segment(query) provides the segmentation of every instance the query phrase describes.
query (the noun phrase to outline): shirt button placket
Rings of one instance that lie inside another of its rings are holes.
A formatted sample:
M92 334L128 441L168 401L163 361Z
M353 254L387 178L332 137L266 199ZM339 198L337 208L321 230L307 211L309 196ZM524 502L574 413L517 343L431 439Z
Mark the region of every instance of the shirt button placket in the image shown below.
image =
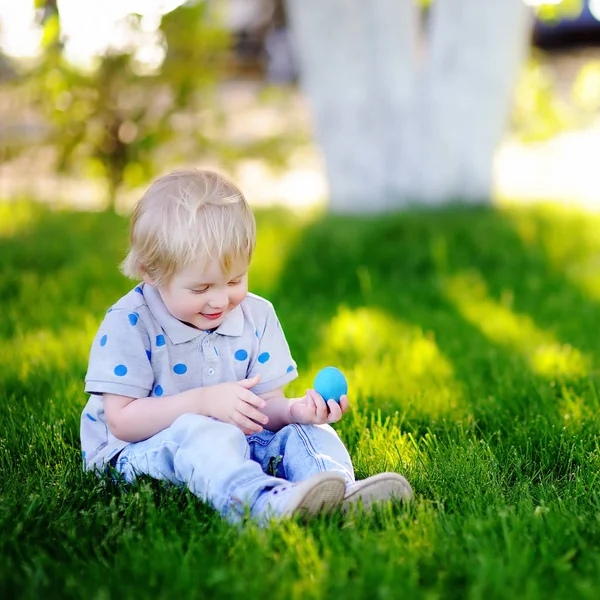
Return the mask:
M220 366L220 362L212 340L210 335L207 335L204 339L202 343L203 361L205 366L204 371L207 380L209 384L213 384L217 382L219 378Z

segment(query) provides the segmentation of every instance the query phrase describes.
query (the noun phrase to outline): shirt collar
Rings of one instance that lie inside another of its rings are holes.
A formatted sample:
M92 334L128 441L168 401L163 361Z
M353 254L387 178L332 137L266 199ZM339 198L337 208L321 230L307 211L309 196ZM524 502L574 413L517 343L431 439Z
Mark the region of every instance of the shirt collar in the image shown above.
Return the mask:
M242 335L244 327L244 314L241 305L237 305L230 313L226 315L223 321L216 330L216 333L223 335L234 337L238 337Z
M187 342L199 336L207 334L207 332L190 326L176 319L167 309L157 289L152 285L145 283L142 287L144 296L149 309L156 320L165 332L173 344L177 344ZM224 335L237 337L242 335L244 327L244 314L239 304L231 313L227 314L223 321L214 332Z

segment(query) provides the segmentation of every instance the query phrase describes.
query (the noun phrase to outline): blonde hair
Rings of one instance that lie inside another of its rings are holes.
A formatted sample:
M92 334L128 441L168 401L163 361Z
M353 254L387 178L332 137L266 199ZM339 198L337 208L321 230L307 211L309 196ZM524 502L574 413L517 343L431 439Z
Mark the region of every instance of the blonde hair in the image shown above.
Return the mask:
M135 206L130 225L130 251L120 267L123 274L134 279L142 278L144 271L156 286L166 284L177 272L198 261L219 260L224 273L229 273L232 266L242 260L250 264L255 245L256 231L254 216L243 195L237 186L216 172L204 170L182 170L173 172L154 181Z

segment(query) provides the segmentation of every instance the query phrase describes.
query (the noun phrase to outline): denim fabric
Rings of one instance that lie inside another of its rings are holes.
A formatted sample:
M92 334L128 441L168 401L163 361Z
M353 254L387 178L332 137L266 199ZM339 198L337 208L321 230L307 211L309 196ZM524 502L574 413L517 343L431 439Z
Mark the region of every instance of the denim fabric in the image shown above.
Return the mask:
M261 433L247 436L237 427L201 415L185 414L180 417L168 428L146 440L128 445L121 451L115 468L129 482L133 482L137 475L144 474L179 485L185 485L198 497L211 505L224 517L233 522L240 521L247 509L255 504L261 495L278 486L303 480L319 472L332 471L341 474L349 484L354 481L354 473L348 452L334 430L329 425L289 425L276 432L266 430Z
M269 472L276 466L276 476L291 482L302 481L319 472L335 472L343 476L348 484L354 482L354 472L349 454L333 428L328 425L305 425L291 424L276 432L265 430L261 433L247 436L247 441L250 447L252 460L258 462L264 471Z

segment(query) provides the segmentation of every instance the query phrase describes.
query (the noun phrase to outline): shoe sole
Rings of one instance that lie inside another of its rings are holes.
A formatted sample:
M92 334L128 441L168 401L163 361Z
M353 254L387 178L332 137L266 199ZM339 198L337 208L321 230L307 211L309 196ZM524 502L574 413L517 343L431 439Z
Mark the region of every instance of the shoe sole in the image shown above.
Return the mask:
M364 486L358 486L349 495L345 497L342 508L346 512L353 509L356 509L358 504L362 503L363 509L367 510L371 509L373 505L379 502L392 501L400 501L407 502L413 499L413 495L412 488L407 480L402 476L396 473L381 473L364 480Z
M329 473L321 473L314 476L309 480L312 485L308 487L305 494L297 499L299 500L294 507L290 507L288 511L288 516L298 514L304 517L314 516L318 514L329 513L339 507L343 503L346 487L345 480L340 476Z

